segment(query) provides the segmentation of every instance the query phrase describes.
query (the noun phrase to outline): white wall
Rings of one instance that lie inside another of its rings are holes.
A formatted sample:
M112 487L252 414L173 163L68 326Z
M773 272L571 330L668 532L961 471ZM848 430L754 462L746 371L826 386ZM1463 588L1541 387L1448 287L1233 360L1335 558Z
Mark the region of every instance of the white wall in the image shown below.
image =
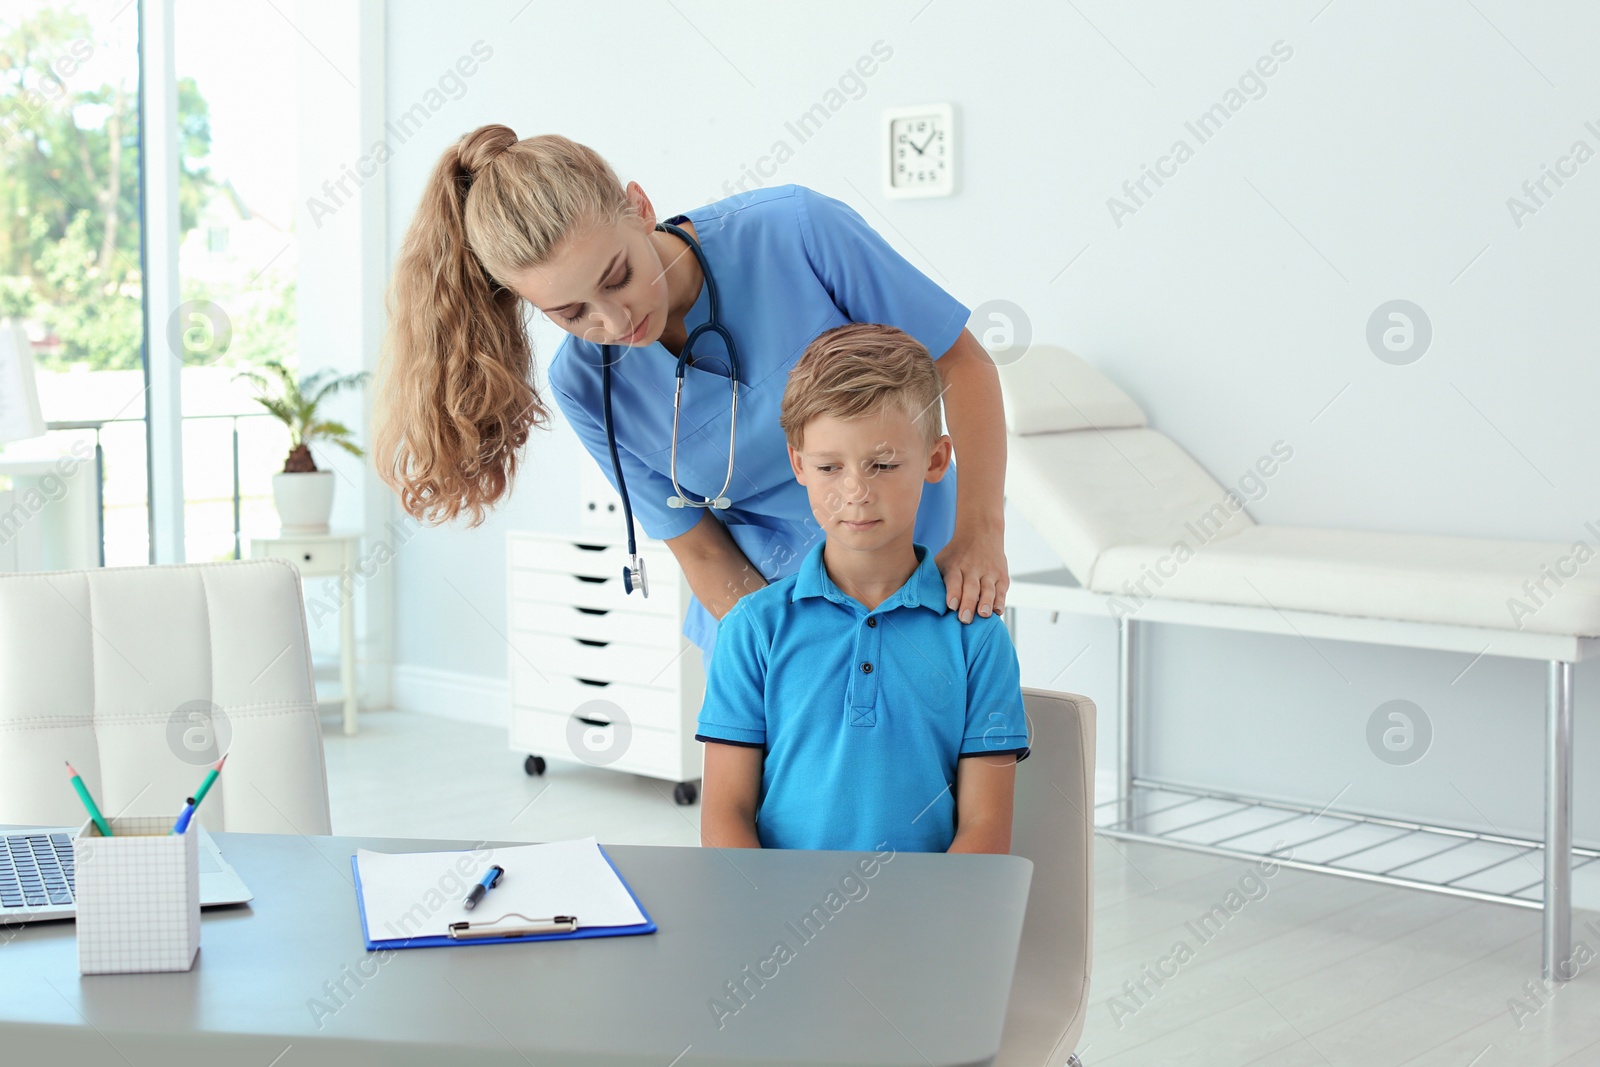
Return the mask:
M1600 149L1600 78L1591 60L1600 10L1583 3L1309 1L1193 4L1031 3L862 5L832 2L763 7L737 3L441 5L391 0L387 12L388 113L406 111L479 39L494 53L389 166L388 229L392 257L437 151L478 123L506 122L523 135L557 131L594 146L668 214L715 199L781 137L796 151L771 182L800 182L850 202L916 264L970 306L1003 297L1027 310L1035 339L1066 345L1112 375L1219 480L1230 483L1281 439L1295 450L1250 512L1266 523L1571 542L1600 514L1600 439L1592 431L1600 368L1594 358L1600 161L1589 162L1519 228L1505 202L1580 139ZM1542 672L1535 664L1353 645L1160 628L1151 629L1145 773L1180 781L1347 806L1528 835L1540 833ZM467 702L504 698L504 534L511 529L575 530L580 446L561 429L535 442L513 499L480 529L426 530L395 561L396 662L437 696L458 682ZM878 163L883 108L951 100L962 128L960 192L950 200L890 201L881 196ZM1083 692L1114 708L1112 624L1022 615L1024 682ZM1421 704L1436 731L1432 751L1409 767L1384 765L1365 746L1367 716L1394 697ZM1395 297L1419 303L1434 326L1431 350L1409 367L1382 363L1365 343L1368 316ZM1577 837L1600 840L1600 800L1587 786L1600 749L1593 719L1600 673L1591 662L1577 670ZM880 39L894 56L804 145L785 129ZM1293 53L1204 145L1185 129L1281 40ZM1196 153L1118 226L1106 202L1182 137ZM1038 536L1013 516L1007 538L1013 573L1060 565ZM1112 721L1102 718L1102 766L1111 758Z
M385 239L387 168L360 165L370 146L380 139L385 118L384 5L381 0L329 5L302 0L294 8L296 83L298 188L295 228L298 247L297 324L301 373L332 367L340 375L376 370L384 321L382 301L390 264ZM307 626L314 651L321 653L337 646L341 610L355 610L357 623L358 690L363 707L388 707L391 670L391 569L378 563L377 543L394 539L384 529L394 507L372 464L333 448L319 448L318 461L337 473L332 528L364 531L355 580L345 586L331 580L307 581ZM345 391L329 399L329 415L351 428L358 443L371 444L370 413L374 389Z

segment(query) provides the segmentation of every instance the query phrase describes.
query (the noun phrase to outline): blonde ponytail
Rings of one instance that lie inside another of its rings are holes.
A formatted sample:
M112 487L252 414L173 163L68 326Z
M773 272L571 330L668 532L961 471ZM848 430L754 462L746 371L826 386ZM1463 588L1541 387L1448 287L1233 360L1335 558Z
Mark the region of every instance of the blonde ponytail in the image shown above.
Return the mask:
M532 353L521 300L507 281L546 260L563 241L589 227L614 223L631 210L613 170L591 149L554 134L519 140L508 126L482 126L445 150L431 174L396 261L388 299L389 322L380 372L373 450L380 477L398 493L404 511L417 518L447 523L467 511L474 527L509 489L530 431L548 424L549 408L534 386Z

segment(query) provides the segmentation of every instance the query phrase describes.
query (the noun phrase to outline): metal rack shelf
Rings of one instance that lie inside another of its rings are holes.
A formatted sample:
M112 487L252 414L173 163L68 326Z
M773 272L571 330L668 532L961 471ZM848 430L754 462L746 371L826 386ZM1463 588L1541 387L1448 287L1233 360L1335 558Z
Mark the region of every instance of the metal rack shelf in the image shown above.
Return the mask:
M1111 595L1086 590L1067 569L1015 575L1007 592L1006 621L1017 643L1017 608L1030 607L1117 620L1116 750L1116 810L1103 820L1110 835L1248 859L1270 854L1271 840L1254 852L1241 848L1251 832L1272 828L1271 820L1251 825L1251 812L1284 813L1279 824L1287 830L1298 815L1304 824L1329 817L1349 823L1338 835L1316 829L1298 843L1300 852L1283 860L1297 868L1489 901L1542 909L1541 970L1545 979L1562 980L1572 965L1572 876L1598 857L1595 850L1572 848L1573 664L1600 654L1600 637L1549 634L1401 620L1152 597L1138 606L1139 621ZM1172 788L1141 778L1136 751L1140 731L1136 683L1141 675L1143 632L1148 623L1169 624L1442 651L1544 661L1544 833L1541 842L1341 812L1335 815L1252 798ZM1223 806L1173 815L1169 826L1141 791L1153 789L1176 793L1180 800ZM1239 832L1209 836L1227 816L1242 820ZM1542 862L1542 877L1532 885L1520 876ZM1477 864L1454 869L1458 860Z
M1096 831L1112 838L1158 844L1244 860L1271 859L1282 866L1534 909L1543 909L1544 859L1541 841L1484 833L1163 784L1138 779L1129 798L1117 798L1095 805ZM1574 873L1600 858L1600 850L1572 847Z

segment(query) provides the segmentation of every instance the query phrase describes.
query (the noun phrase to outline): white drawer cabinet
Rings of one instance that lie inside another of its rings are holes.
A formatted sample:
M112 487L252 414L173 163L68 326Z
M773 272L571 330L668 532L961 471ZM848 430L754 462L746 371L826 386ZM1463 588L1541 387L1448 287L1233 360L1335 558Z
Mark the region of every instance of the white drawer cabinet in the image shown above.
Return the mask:
M674 798L685 805L696 800L701 772L701 746L693 737L704 688L701 651L681 635L681 620L691 594L670 550L660 542L640 541L651 596L625 593L621 573L628 560L625 542L587 534L575 536L515 532L508 538L508 627L510 638L511 748L528 754L524 764L529 774L543 774L547 756L676 782Z

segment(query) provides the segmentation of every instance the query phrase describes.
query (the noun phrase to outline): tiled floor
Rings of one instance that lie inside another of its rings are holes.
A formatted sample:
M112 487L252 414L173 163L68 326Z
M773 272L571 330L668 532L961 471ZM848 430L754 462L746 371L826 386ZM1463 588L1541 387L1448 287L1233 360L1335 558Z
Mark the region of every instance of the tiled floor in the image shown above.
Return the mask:
M1600 987L1588 970L1552 995L1539 989L1540 913L1283 868L1268 877L1248 863L1098 837L1092 1000L1080 1053L1086 1065L1327 1065L1473 1067L1600 1064ZM1200 916L1227 902L1230 890L1238 893L1228 920L1199 929ZM1579 913L1574 937L1600 945L1598 933L1582 926L1596 915ZM1529 994L1530 981L1544 1004Z
M524 753L511 751L505 730L404 712L384 711L362 715L359 735L345 738L333 717L324 714L324 737L334 833L341 835L539 841L594 835L605 843L699 845L699 805L677 806L671 797L674 783L613 772L573 762L549 761L543 777L529 777L523 770Z
M1249 863L1097 837L1093 991L1079 1053L1086 1067L1215 1065L1265 1067L1600 1067L1600 985L1590 967L1553 993L1540 987L1540 913L1281 868L1268 875ZM552 760L544 778L528 778L501 730L397 712L364 715L361 735L345 739L330 716L324 724L334 829L338 834L485 839L543 840L594 834L606 842L692 845L698 842L698 806L677 807L669 784ZM1588 949L1600 947L1600 915L1580 912L1574 918L1574 938ZM1201 918L1219 906L1227 917L1202 927Z

